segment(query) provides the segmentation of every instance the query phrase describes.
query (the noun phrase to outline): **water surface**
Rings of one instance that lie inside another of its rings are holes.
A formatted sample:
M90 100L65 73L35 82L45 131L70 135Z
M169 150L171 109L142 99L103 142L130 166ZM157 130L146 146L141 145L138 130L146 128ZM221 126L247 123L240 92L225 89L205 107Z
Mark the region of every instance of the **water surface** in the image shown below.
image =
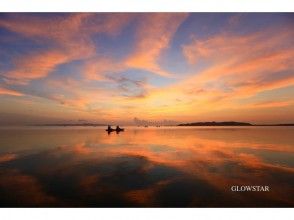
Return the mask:
M0 206L7 207L149 207L293 207L294 159L294 127L171 127L149 128L127 127L125 132L107 134L103 128L97 127L29 127L25 128L0 128ZM266 185L270 187L270 192L232 192L230 187L235 185Z

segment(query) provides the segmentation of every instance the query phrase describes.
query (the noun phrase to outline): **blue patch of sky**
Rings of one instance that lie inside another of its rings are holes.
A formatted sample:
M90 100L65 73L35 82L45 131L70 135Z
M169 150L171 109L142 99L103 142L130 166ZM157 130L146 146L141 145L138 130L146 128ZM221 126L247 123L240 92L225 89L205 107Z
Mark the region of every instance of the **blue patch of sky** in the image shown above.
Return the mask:
M270 101L284 101L291 100L293 96L294 92L294 86L288 86L286 87L269 90L264 91L260 92L255 95L251 97L245 98L236 101L239 103L242 104L252 103L256 103Z
M167 77L161 76L157 74L152 73L152 72L140 69L129 69L129 70L122 72L122 76L123 76L130 79L139 80L146 80L147 83L155 87L160 87L169 85L174 83L177 82L177 79L172 77Z
M226 25L228 20L232 14L228 13L227 14L219 13L191 13L188 17L180 26L171 41L170 46L165 52L161 58L160 61L161 66L165 69L180 76L184 76L188 74L194 74L201 71L212 64L203 60L195 64L189 64L183 54L183 45L191 43L193 38L202 39L206 39L221 33Z
M48 44L45 44L44 41L36 41L36 40L25 37L17 33L9 31L9 30L2 28L0 28L0 64L1 62L0 70L2 71L6 71L12 68L14 63L15 59L19 58L22 56L30 54L39 51L41 51L49 49L52 45Z
M85 86L89 89L97 89L108 90L112 90L116 88L116 84L115 81L107 79L103 80L87 80L83 82Z
M113 74L111 78L107 80L98 80L100 81L92 80L87 82L87 87L90 88L98 88L112 90L112 89L116 89L119 83L118 81L121 79L128 79L131 81L140 81L144 83L146 83L152 86L157 87L167 86L171 84L175 83L179 80L175 78L165 77L161 76L145 70L139 69L129 69L124 71L118 72Z
M293 28L294 15L290 13L233 13L232 16L239 16L239 19L237 19L237 24L235 25L228 26L227 28L229 31L239 35L249 34L251 33L263 31L269 28L275 27L274 30L276 31L280 28L276 29L278 27L282 28L286 25L292 26Z
M33 96L37 96L38 97L51 99L55 97L71 98L73 95L72 91L70 91L66 89L65 90L63 86L58 87L52 86L46 83L45 83L44 79L38 79L30 82L29 86L25 86L21 88L21 91L25 93L25 94L29 94Z
M70 78L76 80L82 80L83 78L83 76L82 69L84 60L76 60L61 64L60 65L56 67L54 71L48 75L47 79L57 79L55 80L62 79L66 79Z
M230 13L191 13L187 19L185 21L180 27L177 32L178 34L174 39L175 44L179 46L181 42L182 43L188 43L191 41L191 37L193 36L198 38L199 39L204 39L222 32L224 28L227 24L227 19L231 16Z
M70 97L72 92L65 89L61 86L57 88L55 86L51 86L50 84L50 80L60 82L66 84L68 79L74 80L78 81L83 79L80 73L80 62L82 61L73 61L68 63L60 65L59 65L56 69L49 73L47 77L36 79L30 82L29 86L25 86L19 85L18 91L22 91L26 93L42 97L49 97L52 95L56 95L61 94L65 96L66 97Z
M136 25L134 25L134 22L131 22L123 28L119 34L115 35L112 36L106 33L99 33L92 36L92 39L96 46L97 50L97 54L101 54L106 57L110 57L117 60L125 58L128 55L132 52L135 40L135 35Z
M264 30L273 26L280 26L281 28L287 25L293 26L294 15L290 13L217 13L191 13L185 21L180 26L174 36L170 44L170 47L165 51L160 60L160 64L164 69L179 75L196 74L200 72L211 65L210 61L200 60L195 64L189 64L183 54L182 46L191 43L193 38L201 40L204 40L218 35L227 33L235 35L244 35ZM289 46L289 42L284 42L285 46Z

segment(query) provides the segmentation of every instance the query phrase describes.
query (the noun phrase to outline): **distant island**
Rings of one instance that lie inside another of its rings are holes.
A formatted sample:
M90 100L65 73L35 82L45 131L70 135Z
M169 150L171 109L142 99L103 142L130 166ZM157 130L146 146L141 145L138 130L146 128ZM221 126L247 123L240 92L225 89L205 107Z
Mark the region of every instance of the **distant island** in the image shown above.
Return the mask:
M213 121L211 122L198 122L186 123L176 125L178 126L294 126L294 123L284 124L253 124L246 122L237 122L233 121L217 122Z
M263 124L253 125L256 126L294 126L294 123L291 123L287 124Z
M179 126L253 126L252 124L244 122L227 121L223 122L217 122L213 121L211 122L197 122L181 124L177 125Z

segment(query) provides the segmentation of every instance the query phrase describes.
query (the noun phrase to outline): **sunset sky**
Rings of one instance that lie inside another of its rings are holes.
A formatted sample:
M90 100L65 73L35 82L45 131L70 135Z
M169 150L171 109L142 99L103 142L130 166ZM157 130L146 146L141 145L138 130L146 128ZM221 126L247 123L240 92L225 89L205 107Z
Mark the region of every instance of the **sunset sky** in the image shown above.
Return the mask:
M53 123L64 122L94 122L131 124L135 117L149 121L172 120L179 122L210 121L243 121L255 123L294 123L294 14L264 13L194 13L190 14L174 13L90 13L56 14L34 13L20 14L3 12L0 16L0 121L1 125L10 124Z

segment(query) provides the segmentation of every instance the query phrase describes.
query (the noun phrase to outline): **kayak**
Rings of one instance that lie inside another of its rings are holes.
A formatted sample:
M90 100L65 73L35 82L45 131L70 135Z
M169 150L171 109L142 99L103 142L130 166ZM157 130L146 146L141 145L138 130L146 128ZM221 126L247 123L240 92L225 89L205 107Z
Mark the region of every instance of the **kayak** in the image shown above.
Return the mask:
M124 128L120 128L118 129L106 129L105 131L109 132L113 132L114 131L119 132L124 131Z

